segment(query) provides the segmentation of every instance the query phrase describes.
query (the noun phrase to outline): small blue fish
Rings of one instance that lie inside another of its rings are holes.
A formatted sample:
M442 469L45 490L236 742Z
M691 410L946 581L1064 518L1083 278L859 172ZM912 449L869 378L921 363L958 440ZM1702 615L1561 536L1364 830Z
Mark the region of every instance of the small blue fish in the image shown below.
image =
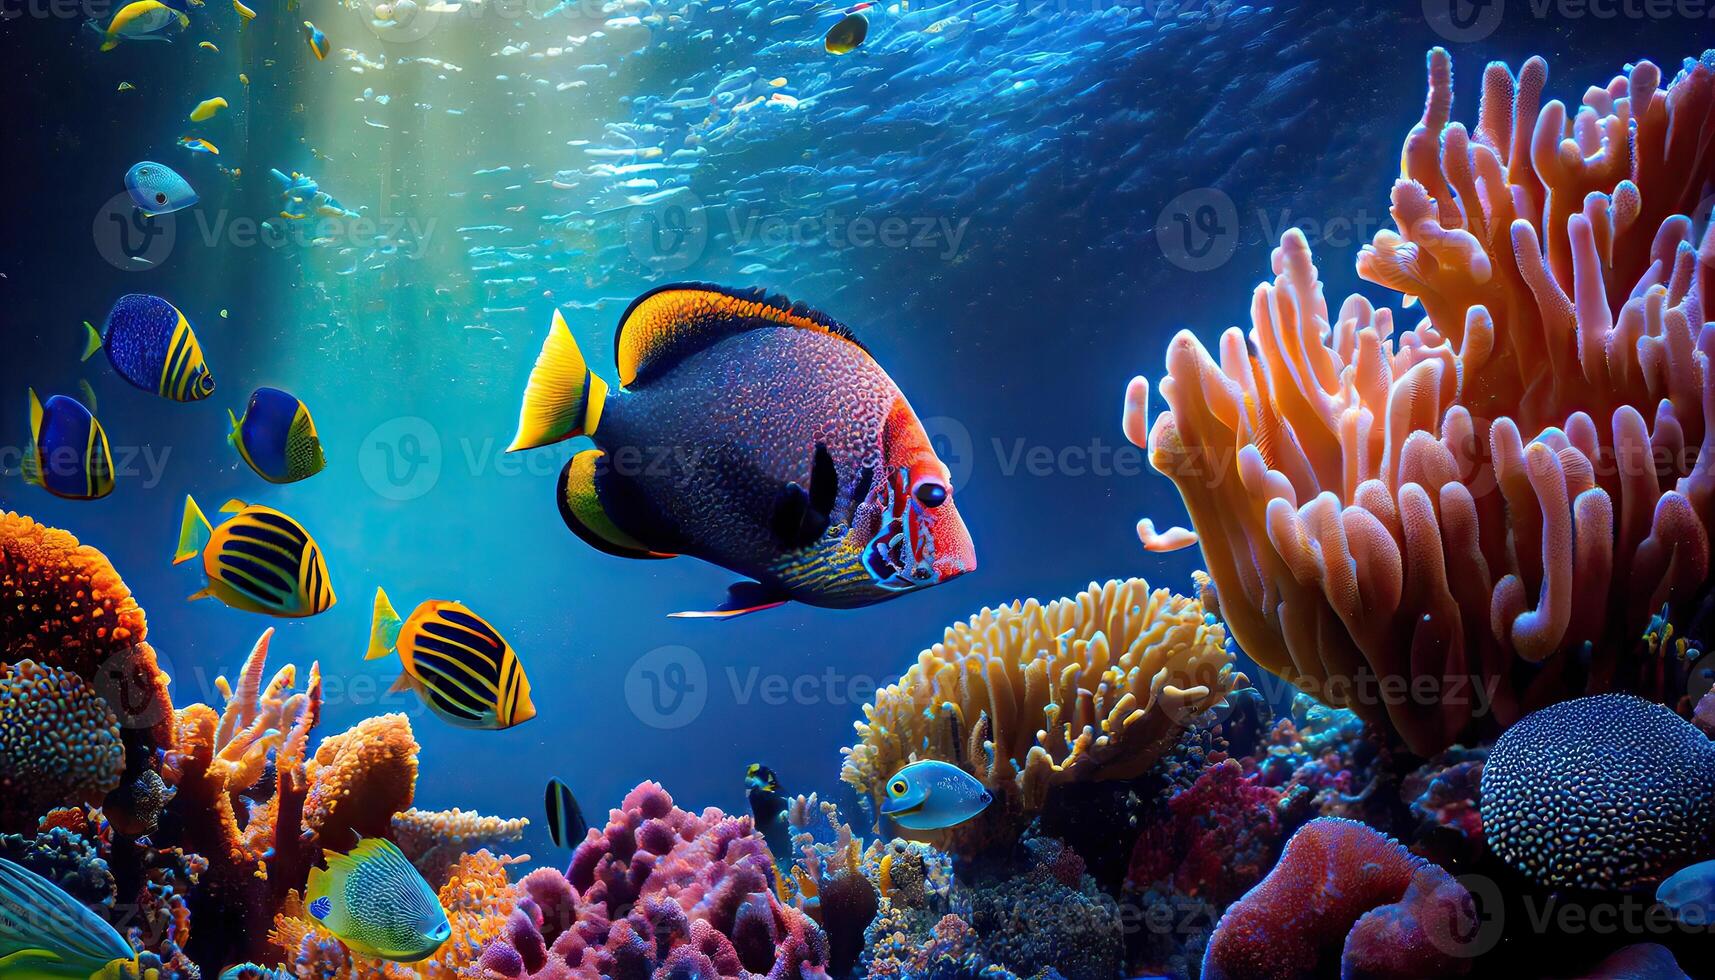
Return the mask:
M311 22L306 20L303 24L306 39L312 51L318 60L325 60L329 50L329 43L324 33Z
M33 389L29 391L30 442L22 458L23 480L62 498L80 500L98 499L111 493L115 484L113 461L107 435L88 407L75 399L61 395L51 396L44 406Z
M1683 868L1662 882L1656 891L1656 901L1671 910L1675 919L1685 925L1700 929L1715 924L1715 861L1706 861Z
M87 342L82 358L86 361L105 345L110 363L131 385L176 401L196 401L211 395L215 384L194 331L185 316L167 300L144 294L126 294L115 302L100 333L86 321Z
M227 411L233 427L228 440L256 473L272 483L284 484L306 479L325 468L325 455L313 420L306 405L298 398L277 388L261 387L253 392L243 417L239 418Z
M908 765L888 781L887 800L880 812L894 819L900 826L914 830L937 830L956 826L976 816L992 801L992 796L977 779L961 768L941 761L927 760Z
M198 196L186 180L170 167L155 162L143 161L130 168L125 177L126 188L135 206L149 217L172 213L194 205L199 201Z

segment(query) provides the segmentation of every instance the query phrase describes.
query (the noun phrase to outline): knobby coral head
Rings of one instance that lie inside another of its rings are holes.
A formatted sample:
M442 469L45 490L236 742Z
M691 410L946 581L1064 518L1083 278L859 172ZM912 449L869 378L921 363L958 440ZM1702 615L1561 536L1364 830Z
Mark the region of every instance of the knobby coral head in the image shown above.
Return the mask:
M1445 50L1429 53L1429 95L1423 117L1407 138L1390 210L1398 231L1381 231L1357 258L1358 275L1421 302L1424 318L1397 333L1393 312L1351 295L1332 317L1304 235L1290 230L1272 255L1274 278L1253 291L1250 333L1227 329L1214 356L1188 331L1172 340L1160 391L1168 409L1146 426L1147 382L1136 378L1127 394L1125 432L1180 489L1196 534L1139 532L1157 550L1200 539L1219 611L1242 648L1263 666L1322 699L1392 728L1416 751L1429 754L1475 728L1494 729L1547 702L1628 683L1635 667L1622 656L1661 605L1689 597L1707 580L1714 480L1708 459L1715 401L1709 272L1715 244L1686 218L1715 180L1715 68L1692 62L1669 85L1648 61L1586 94L1580 107L1541 102L1547 65L1533 57L1515 78L1501 63L1486 67L1476 129L1450 121L1452 68Z

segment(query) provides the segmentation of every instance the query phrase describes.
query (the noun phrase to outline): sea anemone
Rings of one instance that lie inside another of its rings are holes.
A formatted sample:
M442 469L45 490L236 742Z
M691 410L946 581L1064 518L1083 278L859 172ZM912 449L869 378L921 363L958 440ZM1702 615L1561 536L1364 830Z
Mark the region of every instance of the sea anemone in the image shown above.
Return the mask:
M1627 677L1619 657L1662 604L1690 597L1708 580L1715 389L1706 361L1715 351L1706 271L1715 260L1715 237L1697 241L1688 215L1715 178L1715 67L1691 62L1669 85L1647 60L1585 95L1581 108L1541 102L1547 68L1533 57L1515 78L1498 62L1486 67L1476 129L1450 122L1452 66L1446 51L1430 52L1428 105L1407 141L1391 207L1398 230L1381 231L1357 259L1360 276L1420 300L1427 317L1397 335L1392 312L1354 294L1332 316L1303 234L1290 230L1273 254L1274 281L1255 288L1249 335L1234 327L1221 336L1219 363L1189 331L1172 340L1160 392L1168 406L1145 436L1148 383L1136 378L1126 396L1125 432L1178 487L1201 544L1220 615L1257 663L1331 704L1351 706L1425 756L1450 744L1477 720L1494 729L1545 703L1608 689Z

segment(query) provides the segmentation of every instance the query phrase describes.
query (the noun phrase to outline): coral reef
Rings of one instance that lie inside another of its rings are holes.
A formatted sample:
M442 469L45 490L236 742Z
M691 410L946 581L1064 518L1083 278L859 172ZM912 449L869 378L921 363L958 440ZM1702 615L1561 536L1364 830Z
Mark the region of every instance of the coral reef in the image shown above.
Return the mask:
M310 789L304 807L304 824L319 835L323 845L340 851L355 846L358 837L386 837L391 832L394 815L410 808L414 797L418 748L407 716L392 714L367 718L347 732L325 739L306 768Z
M1427 317L1396 336L1392 313L1354 294L1331 316L1304 236L1288 231L1273 256L1274 279L1254 291L1249 336L1235 327L1221 336L1219 364L1188 331L1173 339L1160 392L1168 406L1145 435L1148 382L1136 378L1127 394L1125 432L1180 489L1213 582L1210 601L1246 652L1266 668L1332 705L1350 705L1425 756L1451 744L1473 723L1505 726L1539 705L1624 684L1633 666L1619 661L1655 610L1700 591L1708 577L1712 479L1707 465L1715 387L1704 362L1715 350L1704 277L1715 238L1696 242L1688 214L1715 177L1715 157L1703 151L1715 116L1715 66L1691 62L1669 85L1647 60L1585 96L1574 114L1558 101L1540 104L1548 69L1533 57L1515 78L1498 62L1485 69L1477 128L1450 122L1452 66L1439 48L1429 54L1429 100L1402 154L1406 175L1392 190L1394 230L1380 232L1357 259L1361 277L1419 299Z
M1494 854L1544 886L1620 890L1650 887L1667 874L1707 856L1715 827L1715 742L1665 707L1627 694L1607 694L1558 703L1524 717L1495 743L1482 774L1481 814L1483 826Z
M447 881L448 873L462 856L482 851L502 856L505 846L521 840L529 823L528 819L491 817L455 808L448 811L426 811L411 809L392 816L391 837L405 855L434 887L438 887Z
M10 512L0 512L0 643L0 664L19 664L26 661L79 678L107 705L117 723L126 750L124 783L127 787L155 767L159 752L171 748L174 729L173 710L168 693L168 681L146 639L146 617L111 564L96 548L81 544L73 535ZM29 831L24 806L0 805L0 830ZM149 825L129 814L123 797L109 802L110 817L142 831ZM0 761L0 779L7 779L6 763ZM48 805L74 801L68 797Z
M518 885L519 909L506 921L503 935L484 950L479 966L488 977L577 978L668 976L814 980L827 977L828 947L824 933L805 913L779 899L771 881L773 863L763 838L754 832L750 817L730 817L711 807L698 816L675 806L670 795L656 783L643 783L629 793L601 831L576 848L566 874L541 868Z
M956 831L920 835L951 847L969 847L998 823L1041 812L1052 788L1074 782L1131 779L1149 770L1195 716L1219 703L1245 677L1235 671L1223 628L1206 615L1201 603L1133 579L1091 586L1076 596L1043 604L1034 599L984 611L947 629L941 642L924 651L897 684L880 689L857 726L860 741L847 749L842 778L860 793L880 801L887 779L912 760L937 759L966 767L998 798L983 816Z
M301 897L294 892L285 903L268 938L287 953L291 971L295 976L323 980L461 980L486 946L496 939L515 907L516 899L503 861L484 850L460 856L448 869L446 881L437 894L453 930L450 938L432 957L407 966L355 955L304 912Z
M1226 906L1262 878L1277 857L1284 835L1281 789L1263 785L1261 772L1246 773L1239 761L1228 758L1204 771L1190 787L1174 795L1168 805L1172 819L1151 825L1136 840L1128 874L1128 885L1138 890L1162 883L1181 894Z
M78 675L57 667L45 667L26 659L14 665L0 665L0 831L17 832L34 827L37 817L51 808L68 804L100 804L107 794L118 787L126 762L117 717Z
M1123 955L1122 926L1114 901L1098 890L1076 854L1053 839L1036 838L1028 842L1035 862L1029 871L979 885L971 890L966 918L975 935L975 947L984 959L1024 976L1050 969L1069 980L1105 980L1119 975Z
M1470 893L1439 867L1415 857L1394 840L1362 824L1333 816L1312 820L1293 836L1269 876L1224 913L1208 946L1201 975L1207 980L1239 980L1243 978L1305 978L1332 973L1336 955L1340 976L1391 977L1441 977L1467 974L1472 964L1457 942L1460 924L1474 921L1475 907Z

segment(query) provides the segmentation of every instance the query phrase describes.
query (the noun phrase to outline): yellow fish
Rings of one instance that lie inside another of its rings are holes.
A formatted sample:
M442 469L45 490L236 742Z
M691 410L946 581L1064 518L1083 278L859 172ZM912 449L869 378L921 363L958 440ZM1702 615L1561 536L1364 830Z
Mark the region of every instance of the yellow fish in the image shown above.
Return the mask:
M193 498L187 496L174 565L200 555L208 586L189 597L193 600L211 597L239 610L290 618L311 617L335 605L336 598L330 584L326 559L315 541L297 520L271 508L230 499L220 510L233 516L217 528L212 528Z
M106 30L101 50L108 51L116 47L122 38L138 38L153 34L164 29L176 20L181 28L190 26L188 16L156 0L135 0L124 6L115 13Z
M123 92L135 90L135 86L131 83L125 81L121 81L118 86L117 91Z
M307 20L303 22L306 41L318 60L325 60L330 48L329 43L324 33L311 22Z
M377 660L397 652L404 670L392 690L415 690L429 708L451 725L469 729L501 730L520 724L536 716L527 676L513 649L488 622L460 603L441 600L425 600L405 619L401 619L380 587L375 598L370 644L365 660Z
M200 122L208 120L222 110L228 108L228 101L221 97L215 97L201 102L193 109L189 116L189 120L193 122Z
M238 76L239 81L246 86L250 85L250 81L246 73L240 73Z
M233 5L234 9L240 16L243 22L247 23L256 17L255 11L248 7L239 0L233 0Z
M212 42L206 40L199 43L199 48L212 52L217 53L219 52L219 48Z
M311 868L305 894L307 913L351 949L360 954L403 963L418 962L433 954L451 938L450 921L435 892L393 843L380 838L362 839L347 855L324 851L327 869Z
M183 147L192 151L219 155L219 148L204 138L188 137L180 137L179 144Z

